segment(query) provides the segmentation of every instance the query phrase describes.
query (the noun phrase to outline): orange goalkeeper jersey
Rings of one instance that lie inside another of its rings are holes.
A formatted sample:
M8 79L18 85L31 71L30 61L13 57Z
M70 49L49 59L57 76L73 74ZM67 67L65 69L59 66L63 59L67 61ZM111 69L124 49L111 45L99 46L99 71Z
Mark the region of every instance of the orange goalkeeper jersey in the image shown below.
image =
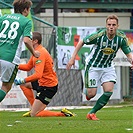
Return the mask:
M25 71L30 71L33 67L34 69L35 73L31 75L26 78L25 79L26 82L30 82L38 80L39 86L43 86L50 87L56 86L58 83L58 81L56 73L54 70L54 65L53 60L51 56L45 48L41 45L39 45L35 50L39 51L40 53L40 57L38 58L36 58L33 56L32 55L27 64L21 64L19 65L19 69Z

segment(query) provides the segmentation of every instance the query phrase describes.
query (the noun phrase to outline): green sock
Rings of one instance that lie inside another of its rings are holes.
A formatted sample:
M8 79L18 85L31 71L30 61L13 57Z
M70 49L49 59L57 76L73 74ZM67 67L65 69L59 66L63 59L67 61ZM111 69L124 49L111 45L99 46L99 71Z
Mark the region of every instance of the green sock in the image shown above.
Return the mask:
M3 100L6 95L6 92L4 90L0 89L0 102Z
M98 99L94 107L90 110L89 114L95 113L99 110L104 106L106 105L109 100L109 99L111 96L113 92L104 92L102 96Z

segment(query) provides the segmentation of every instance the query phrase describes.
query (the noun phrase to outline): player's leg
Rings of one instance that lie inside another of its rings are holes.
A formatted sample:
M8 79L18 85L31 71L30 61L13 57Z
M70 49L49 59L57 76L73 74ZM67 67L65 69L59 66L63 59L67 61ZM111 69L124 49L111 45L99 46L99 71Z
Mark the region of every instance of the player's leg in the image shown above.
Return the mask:
M34 93L32 89L31 83L29 82L21 85L20 86L20 87L24 94L31 106L32 106L35 98L34 97Z
M40 99L35 99L33 105L32 106L32 110L24 114L23 113L23 117L27 117L36 116L36 114L42 111L46 108L46 105L39 100Z
M32 106L35 99L34 95L34 91L32 90L36 90L38 87L38 81L33 81L35 82L30 82L20 85L20 87L22 90L24 94L28 100L31 106Z
M4 99L6 95L9 91L11 88L17 73L18 69L17 70L17 65L15 65L11 63L6 61L0 60L0 79L2 83L2 85L0 91L0 102Z
M44 110L45 109L47 105L41 102L40 100L36 99L35 100L35 101L32 107L31 113L30 111L31 116L42 117L52 117L61 116L65 116L63 113L54 111Z
M4 83L3 81L2 86L0 90L0 102L4 99L9 90L11 89L12 83Z
M63 113L59 112L52 111L46 110L44 110L46 107L50 102L53 96L56 94L57 90L57 86L53 87L39 87L37 95L32 107L32 110L30 111L30 115L26 114L26 115L24 114L23 116L29 115L27 116L45 117L60 116L65 116Z
M86 93L85 91L86 97L86 99L89 100L95 96L97 91L97 88L86 88Z
M64 116L69 117L75 116L76 115L69 110L65 108L62 109L61 112L56 111L44 110L45 109L47 105L42 103L40 100L36 99L35 100L35 101L33 105L33 107L30 113L32 115L30 116L43 117L66 117Z
M110 98L113 93L114 85L116 82L116 75L115 68L113 67L109 67L111 68L104 68L103 73L101 78L101 82L104 92L101 96L97 101L95 106L93 107L95 107L93 112L95 112L95 113L102 108L107 104Z
M102 96L101 94L101 96L97 101L95 105L90 111L88 115L88 119L89 118L92 120L100 120L96 117L95 113L106 105L109 100L109 99L111 96L113 92L112 93L113 86L114 88L114 83L112 82L107 82L103 84L103 88L105 89L109 89L109 91L104 92Z
M97 91L98 83L98 82L100 78L100 72L99 71L92 68L88 70L86 68L85 75L85 87L87 88L86 91L86 99L89 100L95 96ZM91 113L89 112L86 117L88 118L86 119L93 120L98 120L98 119L94 113Z
M91 113L95 113L99 110L104 106L106 105L113 92L111 91L113 91L114 83L112 82L107 82L103 84L104 87L102 88L107 88L111 90L109 91L104 92L101 96L97 101L94 107L90 112Z
M116 76L114 68L107 68L109 69L104 69L103 72L101 79L102 84L104 92L102 96L101 94L101 96L97 101L95 105L91 110L89 113L90 114L94 114L99 110L105 106L109 100L113 92L114 84L116 81ZM96 120L98 120L97 118Z
M63 116L61 117L67 116L72 117L70 116L74 116L74 114L68 110L66 109L62 109L61 112L54 111L44 110L46 107L50 102L53 97L56 93L58 88L58 86L54 86L56 87L48 87L42 88L45 90L41 93L40 94L40 95L36 97L36 98L40 100L41 101L37 101L40 102L40 106L42 106L42 109L41 107L39 112L38 110L38 114L37 111L37 110L34 112L32 113L35 114L36 114L37 117L58 117ZM32 110L33 112L34 110L33 108ZM34 106L35 107L38 105ZM43 107L42 105L43 103ZM39 106L38 109L39 110ZM46 100L43 100L44 99Z
M86 68L85 73L85 91L84 92L86 96L86 99L89 100L95 96L97 91L98 82L99 78L98 72L91 68L92 69L87 70Z
M38 92L36 98L36 99L33 105L31 112L31 116L43 117L52 116L63 115L59 112L60 113L56 112L58 113L55 112L49 111L44 110L48 104L49 104L53 97L56 93L58 88L58 84L57 86L51 87L41 87L39 86Z

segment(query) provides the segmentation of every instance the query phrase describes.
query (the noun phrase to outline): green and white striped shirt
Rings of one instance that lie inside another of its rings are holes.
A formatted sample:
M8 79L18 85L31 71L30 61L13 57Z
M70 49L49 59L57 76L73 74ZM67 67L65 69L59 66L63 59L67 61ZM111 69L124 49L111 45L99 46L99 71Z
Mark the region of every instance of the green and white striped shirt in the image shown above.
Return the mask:
M131 50L128 44L126 36L123 32L117 30L115 37L111 40L109 40L106 34L106 29L103 29L99 31L90 35L86 36L83 40L84 44L88 45L93 44L94 44L88 57L86 60L87 65L94 67L103 68L110 67L112 64L112 60L114 59L119 48L121 48L124 53L127 54L131 52Z
M17 13L12 13L14 14L7 14L1 17L0 20L0 59L16 64L19 64L20 62L20 58L22 50L23 38L26 37L32 37L31 33L32 25L31 20L30 20L21 14Z

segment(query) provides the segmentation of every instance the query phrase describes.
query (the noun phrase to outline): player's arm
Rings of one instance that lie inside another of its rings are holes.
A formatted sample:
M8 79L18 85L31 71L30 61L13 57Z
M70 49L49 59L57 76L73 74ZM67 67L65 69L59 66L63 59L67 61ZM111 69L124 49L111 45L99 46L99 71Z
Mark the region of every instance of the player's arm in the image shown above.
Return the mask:
M31 75L26 78L25 77L25 82L30 82L35 81L41 78L43 74L44 67L45 65L44 66L45 62L45 57L41 58L40 59L41 55L35 62L35 69L34 67L35 72Z
M130 51L130 53L125 55L127 56L129 62L132 64L133 64L133 55Z
M133 69L133 55L129 46L128 47L128 43L126 37L124 38L123 39L121 48L124 53L127 57L128 61L130 62L132 66L131 65L131 69Z
M80 50L84 43L83 44L83 40L80 40L77 45L71 58L68 63L66 67L67 69L71 69L69 68L73 67L71 66L75 64L75 58L78 53L79 49Z
M40 55L39 51L35 51L32 45L32 42L30 38L28 37L24 37L23 40L26 46L32 54L34 56L35 56L37 59Z
M96 32L90 35L87 35L84 39L79 41L77 45L71 58L66 67L68 69L70 69L72 66L73 65L75 64L75 58L78 53L78 52L84 44L89 45L96 44L97 42L98 33Z
M128 42L125 36L122 41L122 43L121 48L125 55L127 56L128 60L132 65L133 63L132 64L133 61L133 56L131 52L131 50L128 44Z
M31 33L32 25L30 20L29 20L26 25L24 30L23 37L24 35L23 42L24 42L26 46L32 54L34 56L37 58L41 55L40 54L38 51L35 51L32 45L32 41L31 40L32 36Z
M42 52L39 58L35 58L32 60L32 64L36 64L34 66L34 70L35 72L31 75L23 79L22 78L18 79L15 79L14 83L17 85L23 84L28 82L32 82L37 80L41 78L42 77L45 64L45 54L43 53ZM21 68L23 67L25 66L21 66Z
M131 63L131 69L133 69L133 55L130 51L130 53L125 55L127 56L129 62Z
M33 57L32 55L27 64L19 64L18 69L21 70L25 71L29 71L34 67L33 64Z
M126 37L124 37L121 43L121 48L125 55L129 54L131 51L130 46L129 48L128 42Z

